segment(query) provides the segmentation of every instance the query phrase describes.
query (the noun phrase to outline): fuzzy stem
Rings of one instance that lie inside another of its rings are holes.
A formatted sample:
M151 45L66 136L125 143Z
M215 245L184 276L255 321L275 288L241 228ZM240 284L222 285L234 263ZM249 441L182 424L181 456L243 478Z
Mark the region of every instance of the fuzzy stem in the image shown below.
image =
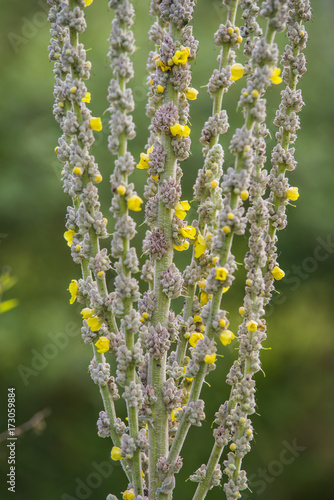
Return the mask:
M156 466L158 458L162 456L166 456L168 452L168 417L162 396L162 387L166 379L166 365L167 353L157 360L151 355L149 361L149 384L153 386L157 400L154 406L153 411L154 426L149 426L149 441L150 443L149 454L150 499L155 500L156 496L156 490L162 485L157 475ZM159 195L158 220L158 227L163 229L168 245L168 249L161 259L155 261L154 278L154 289L156 300L156 304L152 319L152 325L159 323L164 327L168 327L168 318L170 303L170 299L163 291L160 283L161 277L161 273L171 265L173 261L172 222L172 210L166 207ZM171 177L175 178L176 174L176 158L171 143L171 138L162 133L161 141L163 149L166 153L165 168L159 179L158 189L160 194L161 185L164 179L168 180ZM178 105L178 92L174 90L172 84L168 81L166 88L164 99L164 103L172 101L174 105ZM170 27L170 32L176 41L180 36L179 32L171 22Z
M189 285L187 290L183 316L183 320L186 321L192 313L194 297L196 289L196 285ZM187 340L184 336L184 329L182 329L176 351L176 360L180 367L184 365L184 359L187 347ZM224 92L224 87L218 89L213 98L212 115L213 116L221 111L222 107ZM227 67L230 50L230 43L224 43L221 52L220 69ZM235 23L238 1L236 0L228 7L226 22L230 21L233 25ZM210 149L219 142L220 134L211 136L209 147ZM206 227L201 227L201 223L199 219L199 226L202 233ZM193 250L192 261L196 261L194 249Z

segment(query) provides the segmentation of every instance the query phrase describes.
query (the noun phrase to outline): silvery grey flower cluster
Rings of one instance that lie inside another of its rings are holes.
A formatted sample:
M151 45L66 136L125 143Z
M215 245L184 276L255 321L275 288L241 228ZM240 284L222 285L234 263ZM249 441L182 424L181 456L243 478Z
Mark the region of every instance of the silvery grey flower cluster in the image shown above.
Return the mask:
M205 402L200 395L208 374L221 365L220 353L230 344L237 345L237 354L225 380L231 394L215 413L212 449L207 463L200 464L189 480L198 484L192 500L202 500L212 488L223 485L227 500L239 498L247 487L247 474L242 468L243 457L250 451L254 433L251 417L256 412L255 375L261 368L260 354L267 336L265 308L271 299L276 280L285 276L278 262L278 232L287 226L287 206L298 199L298 188L290 185L287 174L296 168L294 145L300 125L299 114L304 104L298 84L306 69L305 50L308 35L303 24L311 19L310 0L223 0L225 20L216 29L211 41L220 48L216 65L208 81L207 91L212 100L212 111L204 121L201 134L203 164L197 173L192 200L183 200L181 187L183 163L191 153L191 125L189 100L196 100L198 91L192 87L192 61L196 60L198 45L191 24L197 1L193 0L151 0L149 11L154 20L147 36L153 45L146 63L148 92L146 111L149 120L147 143L137 162L130 151L130 142L136 136L133 116L135 104L129 83L136 72L131 58L136 49L134 36L135 8L131 0L109 0L108 5L112 12L109 57L112 74L107 95L109 118L108 148L114 159L110 179L112 197L110 211L114 219L112 235L108 233L108 222L101 210L98 189L102 176L90 149L94 142L94 134L102 130L102 119L92 116L89 106L91 96L87 85L92 67L80 38L86 29L85 9L94 7L94 0L48 0L50 7L51 39L48 56L54 65L55 88L53 112L62 132L55 151L62 166L63 191L73 200L67 211L65 238L74 262L81 265L82 277L70 283L71 303L82 303L81 341L92 346L94 356L89 365L90 378L99 388L104 406L97 419L98 436L112 440L111 459L120 461L128 481L122 495L125 500L170 500L182 465L181 453L190 427L205 425ZM229 313L224 308L224 297L239 274L234 249L239 236L247 236L248 245L243 264L247 274L238 332L230 331ZM271 153L271 170L266 169L267 125L267 90L271 85L283 85L280 104L275 115L276 143ZM223 104L229 89L242 83L237 106L240 126L233 132L228 146L229 120ZM142 243L143 255L139 258L131 243L137 233L133 212L138 212L148 227ZM142 200L129 178L137 166L146 179ZM289 42L280 58L276 35L284 31ZM187 251L190 258L184 271L178 268L176 255ZM118 399L126 403L127 421L118 416ZM197 215L189 224L186 217L192 202ZM101 241L111 236L110 248L100 248ZM185 297L183 307L173 306L181 296ZM242 65L239 61L242 52L247 59ZM109 493L107 500L118 499Z

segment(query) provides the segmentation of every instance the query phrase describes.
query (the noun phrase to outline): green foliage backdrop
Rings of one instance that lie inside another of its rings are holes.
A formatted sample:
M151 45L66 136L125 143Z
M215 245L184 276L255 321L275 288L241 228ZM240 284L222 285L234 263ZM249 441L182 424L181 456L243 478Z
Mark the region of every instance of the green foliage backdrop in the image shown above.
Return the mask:
M1 431L7 428L6 400L8 387L16 387L18 426L46 406L52 410L43 433L38 435L31 431L22 436L17 443L17 499L51 500L81 498L104 499L108 492L125 490L126 485L120 467L112 463L113 473L105 464L105 479L99 474L93 477L97 464L108 460L111 442L97 437L95 421L102 408L98 391L87 374L91 351L80 339L80 320L75 306L69 306L67 289L70 278L78 278L79 270L73 263L63 237L67 199L61 189L59 164L54 153L59 131L52 115L53 76L47 53L49 34L44 0L3 2L1 11L0 136L0 266L9 265L18 282L4 298L18 297L19 307L0 316ZM268 350L263 351L264 375L258 373L258 415L253 420L257 431L252 452L245 461L253 494L247 492L243 498L296 500L332 497L332 474L334 466L333 337L333 188L334 34L333 30L334 6L332 0L313 0L314 17L309 27L308 72L302 81L305 104L297 147L298 168L293 175L293 184L298 186L301 195L295 208L290 207L288 228L279 235L280 264L287 276L282 282L269 310ZM192 104L193 154L184 167L184 198L191 199L191 186L202 160L198 138L211 104L204 87L214 67L218 51L212 45L213 35L221 19L220 1L199 0L195 20L195 35L200 41L199 57L193 65L193 86L201 90L198 100ZM93 64L93 77L89 85L92 96L91 107L95 116L102 116L107 106L106 94L110 73L106 56L111 17L106 1L96 0L87 13L88 29L83 40ZM204 426L191 432L184 452L185 464L181 474L191 473L208 457L213 412L225 398L222 381L234 355L232 347L225 358L224 371L218 370L209 378L212 388L204 387L204 398L207 402L207 418ZM133 154L138 156L146 141L145 93L145 62L149 45L146 37L152 19L146 14L149 0L136 0L137 24L135 31L138 49L134 58L137 73L132 85L137 105L135 119L138 127ZM110 200L108 179L113 161L107 150L107 113L103 118L104 128L93 149L105 180L100 190L105 214ZM232 125L237 126L242 118L235 108L239 82L230 92L226 106ZM9 498L4 479L8 471L6 445L0 445L0 472L4 498ZM227 296L227 310L241 304L242 287ZM174 498L190 498L191 484L180 481ZM268 110L272 120L280 89L276 86L269 91L273 106ZM142 194L143 173L137 170L133 178ZM222 498L223 492L216 489L207 496L212 500ZM294 443L304 449L286 451ZM232 324L236 329L237 318L232 315ZM242 244L236 257L242 258Z

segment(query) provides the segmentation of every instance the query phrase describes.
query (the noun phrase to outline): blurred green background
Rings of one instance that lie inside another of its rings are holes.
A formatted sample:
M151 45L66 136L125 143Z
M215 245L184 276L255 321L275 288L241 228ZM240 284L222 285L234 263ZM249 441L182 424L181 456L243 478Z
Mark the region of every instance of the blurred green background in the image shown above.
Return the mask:
M60 132L52 114L53 75L47 52L49 36L45 1L12 0L1 4L1 116L0 145L1 165L0 188L0 267L9 266L19 282L3 298L19 298L19 307L0 316L0 359L1 389L0 433L7 428L7 387L16 387L17 425L27 421L39 410L51 408L43 433L28 432L19 439L16 448L16 498L59 500L86 498L103 499L110 492L118 494L127 487L120 465L108 463L110 440L97 438L95 422L102 407L98 391L86 373L92 351L80 339L78 309L69 305L67 288L70 280L79 277L79 268L73 264L63 237L67 197L62 193L59 164L53 152ZM314 18L309 24L308 72L301 82L306 106L301 114L302 126L297 144L298 169L291 176L292 184L298 186L301 195L296 208L288 208L288 228L279 235L279 261L287 276L279 285L268 314L269 334L262 357L265 375L257 374L258 415L253 417L256 433L251 452L244 461L253 494L246 492L242 498L299 500L332 498L334 461L333 344L333 171L334 5L331 0L313 0ZM207 459L212 441L211 424L215 410L228 394L223 380L236 351L227 348L218 370L208 378L211 385L204 388L207 419L201 429L192 429L183 452L184 466L177 478L176 500L191 498L195 485L184 480ZM110 73L107 56L111 15L106 2L96 0L87 11L88 29L83 39L93 65L92 79L89 83L93 115L102 116L107 106L106 95ZM205 86L215 65L218 49L212 45L213 33L224 19L219 0L198 1L194 25L200 48L198 59L193 64L193 85L198 89ZM137 78L132 82L136 103L137 138L130 145L137 158L145 145L148 120L145 115L145 63L148 49L147 32L152 21L148 13L148 0L136 0L137 22L135 29L138 49L134 57ZM191 199L191 186L202 163L199 139L201 127L211 110L210 100L203 87L197 101L191 104L194 153L183 166L184 199ZM106 147L108 112L103 117L104 131L97 135L93 150L104 178L100 191L103 210L107 215L110 198L108 178L114 162ZM230 311L232 327L237 328L237 310L242 300L242 270L239 282L226 296L226 309ZM241 114L236 111L236 99L243 83L237 82L224 102L233 128L242 122ZM0 448L1 498L10 498L5 486L8 450L3 442ZM273 119L281 88L276 86L269 91L268 125L274 137ZM142 194L145 173L136 170L132 178ZM245 239L240 238L235 248L239 262L245 249ZM222 490L216 488L207 495L211 499L225 498ZM92 475L102 461L104 474ZM138 246L145 227L141 227L136 241ZM277 38L281 47L285 44L284 35ZM299 447L297 451L285 451L295 444ZM141 213L135 215L138 224L142 222ZM223 139L226 150L230 134ZM229 166L230 159L227 153L225 167Z

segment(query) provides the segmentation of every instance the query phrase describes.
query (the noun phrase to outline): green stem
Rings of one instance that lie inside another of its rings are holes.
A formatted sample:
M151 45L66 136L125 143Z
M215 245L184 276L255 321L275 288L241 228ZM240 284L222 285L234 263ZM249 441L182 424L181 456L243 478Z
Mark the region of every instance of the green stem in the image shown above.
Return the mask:
M206 475L204 481L199 484L194 495L192 500L203 500L206 496L207 493L210 488L211 483L211 479L216 467L218 464L222 453L224 449L223 447L219 447L216 443L212 450L207 466Z
M193 303L196 289L196 285L189 285L186 295L186 300L184 308L183 318L184 322L192 315ZM180 366L183 366L187 347L187 340L184 336L185 331L182 328L176 352L176 360ZM224 89L220 87L215 94L213 99L212 116L219 113L222 108ZM224 43L221 52L220 69L227 67L230 49L230 43ZM233 25L235 23L238 1L236 0L229 6L227 12L227 17L226 21L230 21ZM219 142L220 136L218 133L216 136L212 136L210 142L209 147L210 149ZM201 224L199 220L199 226L202 233L205 229L205 225L202 229ZM196 260L193 250L192 261L193 262L197 261ZM205 198L201 201L204 202Z
M162 391L162 387L166 380L166 366L167 352L161 358L157 359L150 356L149 361L148 376L149 384L153 386L156 398L156 401L152 409L153 413L154 424L149 426L149 440L150 444L149 453L149 488L150 500L155 500L163 497L162 493L157 495L157 490L161 485L161 481L157 474L156 465L159 457L166 457L168 452L168 417L163 400ZM163 291L160 283L161 279L161 273L169 267L173 261L173 254L172 227L173 211L165 206L160 195L161 187L163 180L176 177L176 168L177 164L170 137L166 134L162 134L161 141L163 149L166 153L165 167L164 172L159 176L158 193L159 200L158 213L158 227L162 229L168 244L167 252L160 259L155 261L154 278L154 289L156 300L156 304L151 323L153 326L159 323L167 329L170 304L170 300ZM173 86L168 80L165 91L164 104L172 101L174 105L178 106L178 92L174 90ZM181 36L180 30L171 22L169 30L175 41L179 40Z

